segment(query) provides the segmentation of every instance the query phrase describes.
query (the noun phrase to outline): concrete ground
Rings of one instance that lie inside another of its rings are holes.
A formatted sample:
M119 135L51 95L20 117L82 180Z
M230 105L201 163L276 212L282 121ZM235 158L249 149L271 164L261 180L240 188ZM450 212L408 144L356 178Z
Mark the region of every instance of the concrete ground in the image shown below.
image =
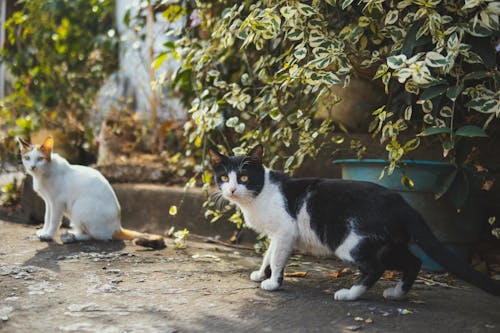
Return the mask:
M382 280L361 300L353 302L335 302L332 295L338 288L350 286L355 277L352 273L336 278L328 276L345 266L333 259L322 259L297 255L290 260L287 273L307 272L306 277L285 277L283 290L276 292L265 292L248 279L250 272L258 267L260 259L253 251L189 240L187 250L175 250L170 242L167 249L159 251L145 250L128 242L91 242L67 245L39 242L34 235L36 227L0 221L0 332L249 332L500 332L500 299L455 281L453 288L417 283L406 301L385 301L381 295L382 290L395 284L393 279ZM440 276L426 276L429 279L440 280Z

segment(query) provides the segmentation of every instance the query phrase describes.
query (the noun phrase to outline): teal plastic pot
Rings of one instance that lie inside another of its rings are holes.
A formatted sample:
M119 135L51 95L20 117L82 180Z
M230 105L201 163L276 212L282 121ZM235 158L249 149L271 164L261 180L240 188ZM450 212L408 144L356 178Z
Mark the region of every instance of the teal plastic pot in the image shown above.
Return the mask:
M421 214L438 239L451 251L464 260L468 259L469 250L471 245L479 241L482 230L482 213L478 198L473 194L470 178L466 171L451 163L428 161L411 160L403 161L400 167L396 168L393 174L389 176L385 173L381 179L380 176L384 168L389 165L389 161L374 159L345 159L332 162L340 166L343 179L369 181L381 185L401 194L404 199ZM423 264L422 269L430 271L443 271L442 267L429 257L416 244L411 245L412 252L422 260ZM411 189L405 186L401 180L403 176L410 178L414 185Z

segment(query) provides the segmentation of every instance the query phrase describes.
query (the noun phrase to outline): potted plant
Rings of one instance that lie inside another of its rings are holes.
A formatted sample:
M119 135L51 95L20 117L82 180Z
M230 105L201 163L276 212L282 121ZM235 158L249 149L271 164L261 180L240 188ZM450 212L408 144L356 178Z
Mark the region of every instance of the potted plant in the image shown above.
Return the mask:
M379 183L400 192L410 204L419 210L441 240L449 243L449 247L458 252L466 252L462 244L469 244L479 240L483 218L479 197L481 189L488 189L492 183L482 174L478 178L478 171L485 170L478 164L474 165L473 156L477 149L470 138L488 138L487 130L500 115L500 74L496 60L499 26L500 2L490 1L475 1L455 2L434 0L436 1L401 1L397 3L383 2L366 6L360 11L350 8L358 25L351 30L365 27L357 45L361 50L363 37L368 37L370 45L366 47L364 66L378 65L374 78L381 81L387 94L386 103L373 112L374 119L369 130L375 135L379 135L381 144L385 145L388 152L388 160L343 160L334 162L342 166L343 178L367 180ZM444 162L403 160L405 155L420 146L432 147L437 145L441 147ZM439 269L433 262L424 257L424 265L431 269Z

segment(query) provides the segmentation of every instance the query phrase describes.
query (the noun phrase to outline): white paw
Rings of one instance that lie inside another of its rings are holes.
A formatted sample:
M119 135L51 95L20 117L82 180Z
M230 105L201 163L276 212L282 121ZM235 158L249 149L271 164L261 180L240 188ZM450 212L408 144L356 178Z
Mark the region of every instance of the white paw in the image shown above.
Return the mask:
M356 285L348 289L341 289L337 291L334 295L334 299L336 300L345 301L352 301L357 299L368 289L364 286L360 285Z
M274 281L271 279L267 279L263 281L262 281L260 286L261 288L262 289L268 291L274 291L279 289L280 288L280 284L276 281Z
M37 230L36 234L38 238L42 241L50 241L52 240L52 236L47 233L42 229L38 230Z
M255 282L260 282L262 281L266 278L265 274L264 274L259 271L255 271L250 274L250 279Z
M406 298L406 294L403 291L399 285L397 285L397 286L393 288L389 288L383 291L383 297L388 300L401 300Z
M351 300L350 295L350 289L341 289L336 292L335 291L334 298L336 300Z
M62 242L63 243L67 244L68 243L72 243L76 241L76 236L74 234L67 232L62 234L61 234L60 238Z

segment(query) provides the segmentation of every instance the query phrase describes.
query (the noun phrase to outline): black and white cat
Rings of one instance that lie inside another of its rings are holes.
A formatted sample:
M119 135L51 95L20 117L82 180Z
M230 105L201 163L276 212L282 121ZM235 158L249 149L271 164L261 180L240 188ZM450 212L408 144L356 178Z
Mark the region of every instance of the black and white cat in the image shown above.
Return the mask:
M342 260L358 267L361 273L359 280L349 289L339 289L333 297L337 300L356 300L376 282L387 269L402 271L402 279L396 286L385 290L383 296L388 299L402 299L410 289L416 278L422 262L408 250L409 241L417 243L429 255L448 270L464 280L492 294L500 296L500 287L487 277L477 272L448 252L434 236L419 214L398 194L378 185L368 182L333 179L307 178L294 179L284 173L268 169L262 163L263 147L257 144L247 156L228 157L213 149L208 149L218 185L223 197L238 205L243 214L246 224L258 232L267 234L270 239L269 248L264 257L260 269L251 273L250 279L261 283L261 288L270 291L279 289L283 281L283 272L293 249L315 255L335 255Z

